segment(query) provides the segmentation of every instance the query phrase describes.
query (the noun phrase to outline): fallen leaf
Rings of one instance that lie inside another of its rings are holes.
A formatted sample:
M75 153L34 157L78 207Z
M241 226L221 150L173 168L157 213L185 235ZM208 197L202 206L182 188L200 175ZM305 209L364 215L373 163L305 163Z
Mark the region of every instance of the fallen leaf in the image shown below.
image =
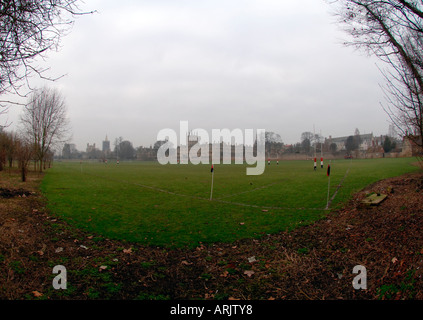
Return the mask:
M395 264L398 260L395 256L392 260L392 264L393 262Z
M132 248L128 248L130 249L125 249L124 248L123 253L130 254L132 253Z
M181 262L181 264L186 266L191 265L193 264L188 262L188 261L185 260Z
M228 271L224 271L220 276L223 277L227 277L229 273Z
M249 277L250 277L255 274L255 272L251 270L247 270L243 272L245 273L244 274L248 276Z
M107 266L103 265L99 267L99 269L100 271L108 269L107 268Z
M63 251L64 250L63 247L59 247L54 251L57 253L59 253Z
M240 300L240 299L232 297L229 297L228 300Z
M32 294L33 292L34 297L42 297L43 295L43 294L37 291L33 291Z
M255 257L256 256L253 256L248 258L249 263L252 263L257 261Z
M38 252L39 255L42 256L44 255L44 251L45 251L47 247L43 242L43 246L41 250L39 251Z

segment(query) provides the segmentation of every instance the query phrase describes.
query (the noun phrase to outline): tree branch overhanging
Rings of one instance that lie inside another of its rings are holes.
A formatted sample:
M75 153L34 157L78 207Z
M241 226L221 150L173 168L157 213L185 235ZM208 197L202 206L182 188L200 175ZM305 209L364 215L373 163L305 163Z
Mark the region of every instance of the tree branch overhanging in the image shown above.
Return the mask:
M386 82L383 86L387 105L383 107L392 121L404 133L423 136L423 123L422 119L423 101L423 1L419 0L412 1L404 0L338 0L330 3L337 9L335 14L338 18L338 22L351 37L346 43L365 50L379 59L384 63L385 68L379 68L384 76ZM423 148L422 139L420 139L419 146Z
M49 77L45 73L48 69L39 68L35 63L36 59L40 57L45 58L47 52L58 49L62 38L69 32L77 16L94 13L94 11L84 12L79 8L78 4L81 0L8 0L6 1L0 1L0 95L8 93L24 96L28 94L21 94L22 89L25 85L31 90L27 80L34 75L41 76L43 79L54 80L59 77Z

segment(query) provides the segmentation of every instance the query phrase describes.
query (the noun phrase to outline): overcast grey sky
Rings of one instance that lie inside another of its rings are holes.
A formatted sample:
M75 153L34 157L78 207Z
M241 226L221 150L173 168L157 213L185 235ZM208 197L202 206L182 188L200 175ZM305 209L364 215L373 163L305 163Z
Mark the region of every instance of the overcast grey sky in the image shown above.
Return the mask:
M323 0L113 0L85 0L83 10L98 10L94 15L78 17L70 34L63 38L61 50L50 53L46 62L52 76L67 74L59 81L48 85L58 87L66 98L73 133L72 140L82 152L88 143L100 146L107 133L110 141L120 136L133 142L134 146L149 146L155 142L158 132L165 128L171 128L178 132L180 120L188 120L190 128L219 129L266 129L280 134L284 143L298 143L302 132L315 130L325 136L344 136L353 134L356 127L363 133L386 134L388 129L388 118L379 103L384 101L380 85L382 78L375 64L376 60L341 44L345 36L336 24L329 5ZM22 108L12 106L8 119L15 125ZM34 78L33 83L42 84Z

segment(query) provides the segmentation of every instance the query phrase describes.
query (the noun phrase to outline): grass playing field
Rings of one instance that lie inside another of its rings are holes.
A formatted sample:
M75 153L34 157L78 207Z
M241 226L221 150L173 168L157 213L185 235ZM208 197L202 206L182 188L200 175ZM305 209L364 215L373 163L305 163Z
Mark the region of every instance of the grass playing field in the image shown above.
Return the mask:
M209 201L212 176L209 165L162 165L146 162L97 163L91 162L56 162L53 168L48 171L42 183L42 191L47 196L50 210L74 225L107 238L122 239L153 245L169 247L196 246L200 242L228 242L243 238L256 237L310 223L325 216L328 190L327 165L314 171L312 161L280 161L278 166L275 162L266 166L265 174L258 176L246 176L245 165L215 165L214 178L213 201ZM335 208L345 203L353 193L378 180L417 170L412 164L416 160L409 158L356 160L335 160L331 162L330 199L338 189L330 208ZM342 188L338 187L342 180Z

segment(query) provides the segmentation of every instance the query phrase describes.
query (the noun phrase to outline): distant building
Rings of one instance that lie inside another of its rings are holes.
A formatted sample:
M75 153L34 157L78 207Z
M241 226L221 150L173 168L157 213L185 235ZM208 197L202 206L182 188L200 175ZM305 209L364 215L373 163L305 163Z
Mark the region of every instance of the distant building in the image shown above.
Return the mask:
M87 144L86 153L91 153L96 151L96 146L95 142L93 145L90 145L88 142Z
M70 159L74 157L78 152L75 144L65 144L62 151L62 157L65 159Z
M110 143L110 141L108 139L107 134L105 139L102 143L102 149L103 153L107 155L107 154L111 152Z
M360 139L360 143L359 148L360 151L365 151L369 148L375 145L375 143L378 144L377 140L374 138L372 133L368 134L365 134L359 135ZM329 138L324 140L329 149L331 145L334 144L336 145L336 150L339 151L346 151L346 149L345 144L349 136L332 138L330 135Z
M157 160L157 149L154 149L153 146L148 147L141 147L137 148L137 155L136 153L137 160L146 161L153 161Z
M407 157L423 156L423 151L421 147L422 143L422 137L418 135L408 135L403 138L403 141L402 156Z

